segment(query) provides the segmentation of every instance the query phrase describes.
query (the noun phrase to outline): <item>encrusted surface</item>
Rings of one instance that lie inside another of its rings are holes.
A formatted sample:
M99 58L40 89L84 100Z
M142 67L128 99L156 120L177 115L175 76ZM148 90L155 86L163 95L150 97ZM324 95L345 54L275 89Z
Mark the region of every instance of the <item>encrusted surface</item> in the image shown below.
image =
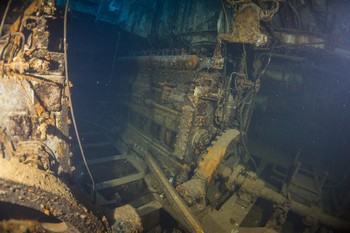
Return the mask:
M71 224L82 232L90 231L91 232L102 232L106 231L106 227L95 216L88 212L88 210L77 202L72 195L67 186L51 173L36 169L29 165L18 163L17 161L11 160L0 159L0 202L7 202L34 209L44 213L44 214L53 216L60 220Z

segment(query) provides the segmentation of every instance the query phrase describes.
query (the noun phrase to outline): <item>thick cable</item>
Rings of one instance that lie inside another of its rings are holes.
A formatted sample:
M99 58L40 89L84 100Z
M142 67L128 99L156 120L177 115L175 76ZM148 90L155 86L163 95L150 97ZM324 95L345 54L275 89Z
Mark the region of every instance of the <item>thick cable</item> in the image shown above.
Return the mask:
M8 11L11 4L12 0L9 0L3 16L0 27L0 37L1 37L4 24L5 20L7 16Z
M70 84L68 74L68 70L67 49L67 40L66 42L67 36L67 17L69 4L70 0L67 0L65 9L64 18L64 53L65 67L66 79L66 83L68 90L68 96L70 108L71 115L74 128L82 158L87 171L92 183L92 185L94 200L95 201L96 196L96 192L95 183L94 179L88 165L84 152L80 138L75 118L74 112L71 95L70 88Z

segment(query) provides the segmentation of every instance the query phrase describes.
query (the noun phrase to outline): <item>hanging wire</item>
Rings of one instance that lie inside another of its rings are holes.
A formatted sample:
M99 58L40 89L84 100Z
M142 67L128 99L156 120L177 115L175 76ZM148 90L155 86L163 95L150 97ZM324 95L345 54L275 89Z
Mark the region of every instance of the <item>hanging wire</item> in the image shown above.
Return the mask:
M84 152L80 138L75 118L74 112L71 95L70 89L70 85L68 74L68 70L67 49L67 17L69 4L70 0L67 0L65 9L64 18L64 53L65 67L66 79L66 83L68 90L68 96L71 114L74 128L82 158L87 171L92 183L93 195L94 203L96 198L96 193L95 182L91 172L88 165Z
M1 22L0 29L0 37L1 37L4 25L5 20L7 16L8 11L11 4L12 0L9 0L5 11Z
M258 172L258 168L256 163L254 159L251 155L245 141L244 134L247 135L247 134L243 129L243 111L245 104L244 102L239 111L239 115L240 119L239 118L240 124L241 141L243 146L244 151L245 149L246 154L253 164L254 166L255 172L256 170L257 175L259 175Z
M250 104L251 103L247 103L247 101L249 97L254 97L251 95L254 95L254 91L252 89L250 90L249 90L245 97L244 97L240 100L239 107L240 105L239 112L239 129L241 136L241 143L246 154L249 159L253 164L256 172L258 175L258 168L256 163L254 159L251 155L247 147L244 136L247 135L247 132L244 132L243 125L243 111L246 104ZM247 55L245 44L243 44L243 53L241 65L241 70L243 70L243 73L233 72L231 73L230 78L231 80L234 73L236 75L235 80L235 88L239 94L240 96L242 91L239 87L239 85L237 82L238 77L241 75L245 76L245 79L248 79Z
M252 162L253 164L257 174L258 174L258 169L257 165L255 161L251 155L247 147L244 137L243 133L247 134L243 130L243 110L246 104L251 104L247 102L248 98L254 95L254 90L251 89L241 101L241 106L239 112L240 131L242 136L242 144L245 151L248 157ZM272 44L270 51L268 60L262 71L257 75L255 79L256 81L254 82L257 82L260 78L263 75L270 64L272 55L272 51L274 47L275 44ZM245 63L244 62L246 75L248 75L247 67L246 62L246 52L244 44L243 43L243 48ZM237 83L236 80L239 74L239 73L232 72L235 73L237 75L235 80L235 84L237 87Z
M228 31L229 23L227 14L224 3L223 4L223 0L221 0L221 4L225 19L225 24L224 33L227 33Z
M262 77L269 66L271 62L272 54L272 52L275 47L276 42L274 42L271 46L269 53L268 61L267 62L263 69L260 73L256 75L255 79L256 81L260 79Z

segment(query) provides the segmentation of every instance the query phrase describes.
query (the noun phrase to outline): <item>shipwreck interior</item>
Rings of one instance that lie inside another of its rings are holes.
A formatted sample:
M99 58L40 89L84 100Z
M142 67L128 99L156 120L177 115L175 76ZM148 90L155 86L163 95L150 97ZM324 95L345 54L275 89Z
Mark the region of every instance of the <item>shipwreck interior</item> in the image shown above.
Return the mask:
M350 1L344 0L134 0L4 0L0 5L0 232L52 232L185 233L193 232L220 233L327 233L350 232L350 14Z

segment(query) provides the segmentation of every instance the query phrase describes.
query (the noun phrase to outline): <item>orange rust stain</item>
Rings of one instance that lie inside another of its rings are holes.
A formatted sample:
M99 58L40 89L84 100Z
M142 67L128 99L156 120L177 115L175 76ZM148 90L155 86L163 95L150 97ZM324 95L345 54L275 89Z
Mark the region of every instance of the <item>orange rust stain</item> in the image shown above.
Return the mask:
M41 116L44 111L44 108L38 103L36 103L35 106L36 112L37 110L37 115L40 116Z
M49 216L50 215L50 211L48 209L44 209L43 212L44 214Z
M62 149L63 145L60 143L57 147L57 153L59 157L62 157L63 155L63 147Z
M240 134L238 130L232 129L230 129L223 134L218 141L216 141L214 145L209 149L207 153L203 158L203 159L199 164L198 172L206 177L207 181L210 181L217 167L218 167L226 153L226 152L230 145L234 140L238 139Z
M207 176L208 180L211 180L215 170L220 163L226 152L226 147L212 147L208 152L201 163L200 162L199 168L203 173L204 174Z
M260 33L261 35L260 28L260 19L259 21L257 10L252 7L247 7L246 9L242 10L239 14L235 15L234 20L234 25L235 25L232 30L229 34L225 34L219 35L219 39L232 42L247 43L256 43L259 39Z
M186 66L189 68L193 69L194 68L195 68L198 63L199 59L197 56L193 55L188 61Z
M23 15L30 15L39 10L40 5L42 4L42 0L37 0L33 2L29 5L29 6L25 11ZM10 28L9 32L12 33L17 32L19 30L21 22L22 17L19 17L12 25Z
M67 98L69 96L70 88L67 84L64 89L64 93ZM70 107L70 101L68 101L68 107Z

